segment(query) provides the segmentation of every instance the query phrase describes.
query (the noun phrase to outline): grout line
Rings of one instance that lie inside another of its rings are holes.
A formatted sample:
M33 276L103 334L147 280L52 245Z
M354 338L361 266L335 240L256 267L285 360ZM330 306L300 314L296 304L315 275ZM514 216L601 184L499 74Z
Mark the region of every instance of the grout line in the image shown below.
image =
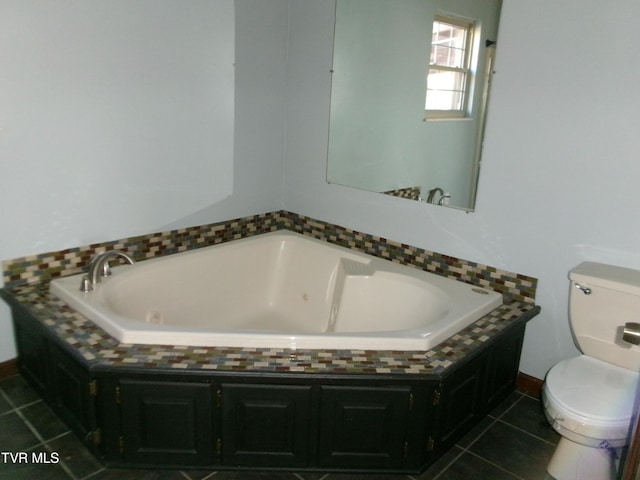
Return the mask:
M34 404L33 402L32 404L26 405L15 410L15 412L23 422L32 432L40 442L42 444L46 444L47 440L42 436L38 430L26 417L22 411L23 409Z
M437 480L439 478L455 463L459 460L466 451L466 449L459 447L455 446L451 448L456 448L456 447L460 449L460 452L445 466L436 474L433 480Z
M507 473L517 479L522 480L527 480L513 472L507 469L502 466L491 461L486 458L475 453L471 451L466 452L476 457L506 473Z
M519 396L520 397L516 400L507 408L500 414L497 416L493 416L491 417L497 420L499 420L515 407L515 406L521 402L524 397L524 394L517 392Z
M32 450L38 447L43 447L50 452L52 451L47 442L52 439L45 440L38 430L26 417L23 413L22 409L43 401L40 399L15 409L15 412L25 425L34 435L38 441L40 442L29 449ZM72 480L78 480L66 464L62 458L57 465L59 465ZM62 434L58 435L52 438L59 438L63 435L71 432L67 431Z
M557 442L552 442L536 435L522 428L505 421L499 419L496 421L498 421L503 424L513 428L521 432L526 434L531 437L535 438L547 444L552 446L556 446Z
M471 447L477 443L484 434L493 426L494 426L497 421L497 419L493 419L476 437L465 446L462 446L458 444L455 444L464 451L468 451Z
M57 465L61 467L69 476L72 480L77 480L77 477L75 476L70 468L62 458L60 458L58 463ZM49 451L51 452L52 450L49 446L49 445L45 443L45 448Z
M89 480L90 478L95 476L107 470L107 469L108 468L104 467L100 469L87 475L81 479L79 480Z
M523 396L536 401L541 401L541 398L537 396L531 395L527 393L523 392L518 392Z
M9 405L9 406L13 407L14 405L12 401L10 400L9 396L5 393L3 388L0 385L0 396L2 396Z

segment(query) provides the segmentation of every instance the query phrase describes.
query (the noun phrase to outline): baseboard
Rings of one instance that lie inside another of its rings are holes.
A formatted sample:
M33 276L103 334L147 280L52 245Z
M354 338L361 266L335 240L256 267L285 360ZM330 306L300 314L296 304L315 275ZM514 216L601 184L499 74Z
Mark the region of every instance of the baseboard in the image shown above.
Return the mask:
M539 398L541 395L542 388L544 381L540 379L536 378L520 372L518 376L517 387L518 390L529 395Z
M18 373L18 363L16 358L0 363L0 379L12 376Z

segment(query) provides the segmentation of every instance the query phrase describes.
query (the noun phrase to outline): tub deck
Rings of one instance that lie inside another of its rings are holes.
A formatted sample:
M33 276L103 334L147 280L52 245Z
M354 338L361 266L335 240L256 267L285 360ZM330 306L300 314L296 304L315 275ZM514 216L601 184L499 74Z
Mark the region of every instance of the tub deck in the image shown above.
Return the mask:
M277 228L294 228L306 231L323 227L322 237L343 242L366 251L374 250L377 256L411 264L503 293L504 304L430 349L409 351L263 348L241 348L122 344L49 292L49 279L82 271L98 246L13 260L5 265L5 287L0 294L12 308L21 370L50 406L103 462L110 466L167 468L186 467L225 469L290 469L315 471L418 473L437 460L515 388L526 322L541 310L534 304L536 280L340 229L286 213L276 212ZM246 224L256 221L255 231L271 228L271 214L242 221L169 234L175 243L184 244L183 232L194 238L198 246L245 234ZM112 249L132 248L141 257L157 254L138 238L110 244ZM274 438L283 440L274 448Z
M52 280L51 291L123 343L154 345L171 344L181 346L315 349L402 350L428 350L503 303L503 297L497 292L337 246L290 232L279 231L116 268L89 293L78 290L83 274Z
M501 333L538 315L540 307L530 303L514 301L499 307L430 350L424 351L346 350L322 350L273 348L196 347L188 346L122 344L99 327L72 309L60 299L50 293L47 283L17 287L11 290L0 290L2 297L12 306L26 309L60 340L91 366L192 370L319 373L441 374L449 367L485 345Z

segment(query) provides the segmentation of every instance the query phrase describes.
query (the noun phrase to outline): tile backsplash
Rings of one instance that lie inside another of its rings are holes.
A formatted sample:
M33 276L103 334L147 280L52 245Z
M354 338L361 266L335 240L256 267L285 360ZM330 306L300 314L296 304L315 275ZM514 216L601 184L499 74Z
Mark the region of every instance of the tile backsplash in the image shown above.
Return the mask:
M7 260L2 263L4 288L9 289L24 285L46 282L54 278L82 273L86 270L93 255L106 250L121 250L130 254L138 261L225 242L282 229L286 229L379 257L494 290L503 294L506 301L513 300L534 304L537 279L415 247L285 211L277 211L210 224L133 237Z

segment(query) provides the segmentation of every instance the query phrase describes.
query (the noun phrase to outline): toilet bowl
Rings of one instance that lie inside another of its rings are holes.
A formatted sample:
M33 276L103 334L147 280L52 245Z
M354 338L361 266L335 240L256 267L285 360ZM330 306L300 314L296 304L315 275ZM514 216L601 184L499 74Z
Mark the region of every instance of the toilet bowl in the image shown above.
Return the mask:
M550 370L545 381L542 398L545 415L552 426L562 437L547 470L556 480L614 479L622 449L627 443L632 421L636 387L640 374L587 356L582 355L562 361Z
M640 309L640 271L585 261L570 272L569 319L576 344L584 354L560 362L548 371L543 388L542 401L545 415L551 425L562 437L547 468L548 473L557 480L612 480L616 478L621 453L627 444L637 411L636 401L640 367L640 346L624 343L621 333L626 322L636 322Z

